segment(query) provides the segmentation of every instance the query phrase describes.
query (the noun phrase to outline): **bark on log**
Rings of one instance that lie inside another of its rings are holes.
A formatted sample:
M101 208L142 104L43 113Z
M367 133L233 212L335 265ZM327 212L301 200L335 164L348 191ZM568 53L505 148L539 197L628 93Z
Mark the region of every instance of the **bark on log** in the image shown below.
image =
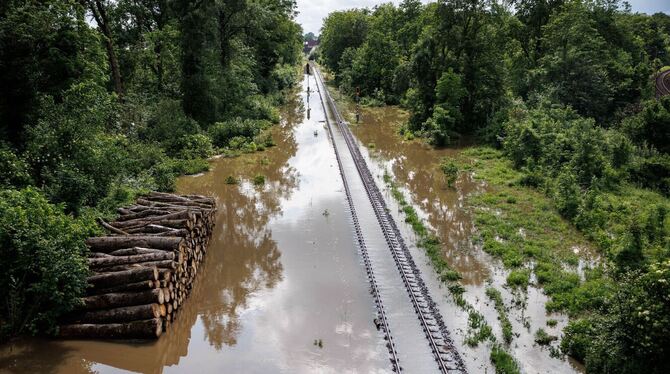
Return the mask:
M118 256L88 259L89 266L94 269L97 268L113 266L118 265L140 263L153 261L174 260L175 256L174 252L162 251L157 251L157 252L142 254L123 256Z
M165 252L165 251L157 249L137 247L131 248L126 248L113 251L108 254L114 256L129 256L142 254L157 253Z
M178 265L179 265L177 261L171 260L167 260L163 261L153 261L138 263L118 265L106 267L94 268L95 274L98 275L106 274L112 272L120 272L139 269L148 267L151 268L156 267L154 268L173 270L177 269Z
M155 280L149 280L145 281L119 285L113 287L105 288L92 288L86 291L88 296L97 295L111 293L128 292L135 291L140 291L149 290L155 288L159 288L161 281Z
M134 227L126 230L129 234L148 234L163 233L172 231L176 231L176 229L170 227L164 226L157 224L149 224L147 225ZM174 236L179 236L178 234Z
M146 320L125 323L105 324L75 324L60 326L58 336L64 338L93 338L116 339L155 339L161 336L162 330L162 319L157 318Z
M160 216L165 215L171 213L164 210L153 208L155 209L149 209L139 212L131 213L122 215L117 218L116 222L120 222L138 219L147 217L152 216Z
M122 235L128 235L128 233L122 230L116 228L106 222L101 218L98 218L98 222L106 229L111 232L114 233Z
M120 236L116 237L98 237L90 238L85 242L94 252L108 253L120 249L134 247L139 247L152 248L164 250L178 250L184 239L180 237L166 237L144 236Z
M90 311L77 314L71 317L73 323L81 323L85 324L96 323L120 323L141 320L153 319L161 317L161 311L160 304L151 304L139 305L115 308L106 310Z
M154 267L138 267L140 268L116 272L93 275L87 279L89 284L96 288L106 288L122 284L133 283L148 280L158 280L158 270Z
M114 293L85 297L82 300L84 305L84 309L88 310L116 308L126 306L150 304L154 303L163 304L164 302L164 297L162 289L153 289L148 291L138 292Z
M152 223L160 222L164 220L177 219L193 219L194 212L188 210L156 216L152 216L141 218L120 222L116 222L112 223L113 226L120 229L128 228L136 226L146 225Z

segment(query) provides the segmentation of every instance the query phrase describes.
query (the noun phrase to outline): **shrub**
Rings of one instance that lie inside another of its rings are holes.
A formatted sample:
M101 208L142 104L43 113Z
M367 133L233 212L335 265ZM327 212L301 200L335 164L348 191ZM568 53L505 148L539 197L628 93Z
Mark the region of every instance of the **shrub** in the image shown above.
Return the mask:
M451 160L445 158L440 162L440 167L445 177L446 182L449 187L452 187L456 180L457 179L459 170L457 165Z
M24 333L53 332L57 318L75 307L86 286L86 279L88 272L84 239L94 233L96 224L82 219L76 220L64 214L61 207L50 204L38 190L31 188L19 191L5 190L0 192L0 266L3 270L0 274L0 333L5 337L16 334Z
M540 345L549 345L552 341L557 340L557 337L548 334L544 329L541 328L536 331L534 339L535 342Z
M259 186L265 184L265 176L258 174L253 179L253 184L257 186Z
M180 100L165 99L158 102L154 109L145 127L139 129L139 133L140 137L147 140L159 142L168 147L167 151L172 155L170 147L184 137L188 135L196 134L200 132L200 127L196 121L188 117L183 111Z
M243 120L239 117L232 120L223 122L218 122L209 128L208 132L215 146L220 147L227 147L229 146L233 149L237 147L231 143L235 140L237 144L250 140L259 135L263 129L265 129L271 125L271 123L267 121L246 119Z
M189 160L207 158L214 154L212 142L208 136L201 134L194 134L190 135L187 135L175 141L172 146L174 147L173 152L175 152L178 158Z
M514 270L508 275L507 279L507 283L509 286L516 287L526 288L528 285L530 273L526 268L521 270Z
M501 347L498 343L492 347L490 359L494 366L495 366L496 374L518 374L520 371L517 363L511 355Z
M5 187L24 187L31 184L31 178L28 169L27 163L8 148L4 147L0 144L0 188Z
M563 338L560 345L562 352L576 359L581 362L584 362L590 342L594 333L591 321L588 319L577 319L569 322L567 326L563 330Z

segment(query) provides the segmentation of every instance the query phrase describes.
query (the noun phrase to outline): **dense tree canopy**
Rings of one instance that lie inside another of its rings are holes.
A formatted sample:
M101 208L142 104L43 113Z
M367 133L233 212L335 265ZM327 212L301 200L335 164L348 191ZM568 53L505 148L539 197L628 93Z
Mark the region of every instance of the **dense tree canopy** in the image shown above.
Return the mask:
M140 191L173 189L176 175L202 171L213 152L253 151L273 144L262 132L273 122L278 122L277 106L282 103L282 91L295 83L302 44L302 30L294 21L296 3L291 0L9 0L0 2L0 209L3 213L0 231L2 257L8 274L0 280L2 303L0 310L0 338L23 331L48 331L57 315L73 307L86 275L83 238L91 211L107 214ZM242 122L253 131L214 133L207 128L235 127ZM56 279L48 278L49 266L70 270L72 274ZM30 275L17 284L16 271ZM45 259L50 256L58 260L50 264ZM55 287L66 291L60 295L53 291ZM50 297L34 302L50 291ZM30 240L26 240L29 230L34 230ZM29 264L35 255L40 262ZM27 319L17 317L27 311Z

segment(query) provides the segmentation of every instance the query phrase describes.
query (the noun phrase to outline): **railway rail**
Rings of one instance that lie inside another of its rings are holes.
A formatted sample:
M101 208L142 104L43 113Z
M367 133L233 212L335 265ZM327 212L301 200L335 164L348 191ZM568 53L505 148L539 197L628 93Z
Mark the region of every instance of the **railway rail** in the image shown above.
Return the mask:
M402 371L387 319L385 310L378 289L362 232L355 213L355 209L342 163L332 130L332 126L327 114L326 105L330 108L338 127L344 138L357 170L362 180L366 192L397 268L407 291L408 295L439 369L440 373L466 373L466 369L460 356L454 345L447 328L431 296L391 214L387 208L385 201L349 128L339 111L326 87L318 67L312 64L312 71L317 80L317 88L326 116L326 125L334 147L336 156L344 184L348 202L352 213L357 240L362 254L378 312L380 325L384 329L394 372ZM321 85L324 89L322 93Z

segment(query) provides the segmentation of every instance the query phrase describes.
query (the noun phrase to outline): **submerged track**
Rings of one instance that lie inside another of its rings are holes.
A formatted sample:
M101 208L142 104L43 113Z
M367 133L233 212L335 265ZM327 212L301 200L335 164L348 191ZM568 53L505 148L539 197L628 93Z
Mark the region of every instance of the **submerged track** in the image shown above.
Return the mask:
M348 126L341 115L325 85L319 69L312 63L311 68L317 80L317 88L326 117L326 125L333 144L354 224L355 234L363 259L377 309L378 316L377 323L384 331L394 372L402 371L393 337L390 330L387 317L364 239L363 233L359 224L346 175L332 130L332 125L327 114L326 105L329 108L346 143L353 160L389 249L425 336L440 373L467 373L461 358L455 347L437 306L432 299L417 267L383 198Z

